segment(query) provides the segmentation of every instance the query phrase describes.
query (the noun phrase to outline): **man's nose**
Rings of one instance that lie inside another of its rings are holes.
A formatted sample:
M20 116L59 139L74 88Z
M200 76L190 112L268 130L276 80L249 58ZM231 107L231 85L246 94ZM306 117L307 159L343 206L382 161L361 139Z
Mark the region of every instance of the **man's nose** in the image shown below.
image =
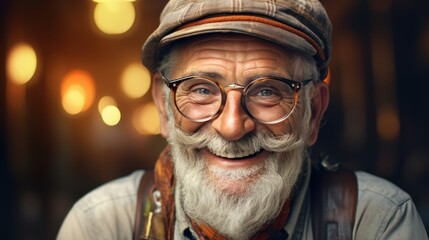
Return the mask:
M225 139L233 141L241 139L244 136L255 129L255 124L254 120L249 117L245 112L241 105L241 91L229 91L227 94L226 102L223 110L219 116L212 121L212 127L220 133Z

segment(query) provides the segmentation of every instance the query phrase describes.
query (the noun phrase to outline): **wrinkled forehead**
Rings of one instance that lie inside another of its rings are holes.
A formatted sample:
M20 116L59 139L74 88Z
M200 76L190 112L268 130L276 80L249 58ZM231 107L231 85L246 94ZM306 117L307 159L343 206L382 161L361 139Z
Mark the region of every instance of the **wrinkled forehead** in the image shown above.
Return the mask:
M314 59L299 52L266 40L251 36L232 33L223 34L219 33L212 33L188 38L177 41L169 48L164 53L164 58L163 62L160 66L160 71L165 72L169 69L172 70L178 68L183 67L187 60L198 57L209 61L217 50L223 50L220 51L224 58L228 59L228 53L233 57L238 52L247 52L246 57L251 59L253 64L258 65L258 61L266 64L268 59L273 59L272 64L278 64L285 68L287 72L296 72L296 62L300 62L299 66L301 70L313 68L317 68ZM300 73L302 76L304 73Z

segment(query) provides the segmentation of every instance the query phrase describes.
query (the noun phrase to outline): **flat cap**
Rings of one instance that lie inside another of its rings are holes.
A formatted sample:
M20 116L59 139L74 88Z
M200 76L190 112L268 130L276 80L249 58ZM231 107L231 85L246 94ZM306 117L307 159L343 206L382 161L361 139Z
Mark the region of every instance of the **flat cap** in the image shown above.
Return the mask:
M331 39L332 25L324 8L318 0L198 0L170 0L165 7L160 16L160 25L148 38L142 47L142 62L151 72L155 72L164 51L171 43L177 40L210 33L236 33L250 35L273 42L290 49L295 50L315 58L320 74L320 79L324 79L327 73L327 66L331 53Z

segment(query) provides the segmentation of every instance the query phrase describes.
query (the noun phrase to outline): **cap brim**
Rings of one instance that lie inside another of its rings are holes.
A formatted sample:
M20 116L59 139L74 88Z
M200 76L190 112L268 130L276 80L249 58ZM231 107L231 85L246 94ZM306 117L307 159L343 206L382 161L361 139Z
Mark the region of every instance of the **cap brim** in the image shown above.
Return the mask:
M192 26L182 29L177 30L163 37L157 46L145 46L144 55L149 56L157 56L166 47L175 41L189 37L213 33L235 33L253 36L273 42L289 49L297 51L312 57L316 55L317 53L316 49L305 39L291 32L282 30L276 27L266 24L258 22L240 21L235 21L233 22L215 22ZM156 65L156 62L144 62L148 68L154 69ZM159 59L152 58L152 61L158 61Z

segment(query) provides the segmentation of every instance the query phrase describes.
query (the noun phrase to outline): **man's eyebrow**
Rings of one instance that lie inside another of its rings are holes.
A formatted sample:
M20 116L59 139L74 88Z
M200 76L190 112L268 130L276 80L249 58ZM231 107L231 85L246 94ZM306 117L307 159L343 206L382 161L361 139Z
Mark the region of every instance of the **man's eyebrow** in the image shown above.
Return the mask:
M261 78L283 78L285 77L279 74L257 74L259 75L254 75L246 79L246 80L251 81Z
M222 75L216 72L212 72L196 71L185 72L184 76L196 76L209 78L215 80L221 80L226 78L222 76Z
M289 74L286 75L282 74L271 73L269 74L260 74L249 77L251 78L246 79L247 82L262 78L276 78L291 79Z

